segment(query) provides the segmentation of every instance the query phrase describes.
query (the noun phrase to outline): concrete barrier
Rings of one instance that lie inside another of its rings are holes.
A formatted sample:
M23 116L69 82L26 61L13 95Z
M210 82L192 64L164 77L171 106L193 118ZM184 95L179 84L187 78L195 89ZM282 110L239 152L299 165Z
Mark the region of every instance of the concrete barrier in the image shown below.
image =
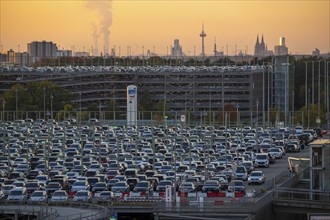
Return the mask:
M231 198L235 197L235 194L232 192L227 192L226 195L226 197Z

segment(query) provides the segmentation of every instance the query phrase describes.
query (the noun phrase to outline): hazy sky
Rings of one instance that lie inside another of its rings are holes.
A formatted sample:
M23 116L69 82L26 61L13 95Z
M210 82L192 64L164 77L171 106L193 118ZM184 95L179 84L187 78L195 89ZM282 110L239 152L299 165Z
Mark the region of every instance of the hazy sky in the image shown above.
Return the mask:
M142 54L143 45L145 53L149 49L161 54L166 54L175 38L179 39L186 54L194 55L194 46L196 46L196 54L201 53L201 40L199 36L204 21L206 35L205 44L206 53L211 55L216 37L218 51L225 49L227 44L229 54L234 54L236 45L238 50L245 50L248 46L248 54L253 53L257 34L264 35L268 48L273 50L275 45L279 43L279 36L285 36L287 45L291 54L302 53L309 54L316 48L320 49L322 54L330 51L330 0L313 1L303 0L280 1L274 0L265 1L211 0L116 0L111 1L93 0L0 0L0 44L4 50L12 49L17 50L20 44L20 51L25 51L27 43L31 41L42 40L53 41L62 48L69 49L74 45L75 51L88 51L94 43L93 32L98 36L98 45L99 51L103 51L104 45L104 33L109 36L109 48L116 46L116 51L119 56L119 46L121 50L121 55L127 55L127 45L131 46L132 54Z

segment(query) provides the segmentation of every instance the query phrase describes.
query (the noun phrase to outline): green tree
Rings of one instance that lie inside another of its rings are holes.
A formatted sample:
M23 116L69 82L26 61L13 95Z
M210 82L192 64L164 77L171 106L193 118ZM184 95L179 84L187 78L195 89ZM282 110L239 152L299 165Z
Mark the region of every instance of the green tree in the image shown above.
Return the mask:
M227 122L232 121L236 121L237 123L237 111L234 105L232 104L225 104L224 107L224 111L222 108L218 110L218 115L217 113L216 121L218 124L222 124L224 125L226 120L225 117L227 113Z
M9 90L4 93L2 98L6 101L6 110L11 111L16 111L16 102L17 104L17 111L43 111L45 104L46 111L50 111L52 106L52 111L58 111L62 109L65 104L70 102L70 96L68 92L64 89L60 87L56 84L52 82L45 81L38 83L34 82L30 83L25 86L20 84L16 84Z
M305 127L307 127L309 123L310 128L311 127L318 127L318 123L317 125L316 120L318 117L318 105L316 104L310 104L307 109L306 106L302 107L295 115L295 124L304 124ZM325 115L326 116L321 107L320 112L320 117L321 123L325 123L326 119Z
M28 109L30 98L31 100L30 95L26 89L20 84L15 84L12 88L4 93L2 98L5 100L5 110L8 111L16 111L20 112L24 111ZM17 110L16 108L17 105Z
M138 107L137 107L139 112L142 112L142 115L144 119L151 119L151 112L155 110L153 101L152 100L150 92L146 89L143 89L140 93L138 89L138 98L137 96L138 102Z

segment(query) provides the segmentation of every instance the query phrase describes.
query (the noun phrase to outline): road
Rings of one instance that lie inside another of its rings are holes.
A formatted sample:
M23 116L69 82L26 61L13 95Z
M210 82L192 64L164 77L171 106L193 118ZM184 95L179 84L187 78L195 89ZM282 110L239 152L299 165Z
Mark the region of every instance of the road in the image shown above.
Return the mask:
M301 157L308 158L309 156L309 147L308 147L303 150L300 151L302 152L294 153L286 153L286 155L284 155L282 159L276 159L276 161L274 164L270 164L269 168L265 168L259 167L255 169L258 170L262 170L264 173L266 177L266 181L264 184L260 185L248 185L246 180L246 190L247 192L251 192L254 190L257 192L265 190L265 189L274 188L274 183L275 181L277 185L287 179L288 179L289 175L288 166L289 168L288 161L288 157L295 157L299 158Z

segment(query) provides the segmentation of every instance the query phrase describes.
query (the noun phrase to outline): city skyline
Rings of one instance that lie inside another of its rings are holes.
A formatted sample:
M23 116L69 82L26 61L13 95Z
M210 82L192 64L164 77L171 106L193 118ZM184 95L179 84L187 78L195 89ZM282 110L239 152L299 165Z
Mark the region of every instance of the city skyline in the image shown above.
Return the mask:
M111 48L116 47L116 55L126 56L128 52L134 55L145 53L149 50L162 55L170 54L174 39L179 39L183 50L187 56L198 55L202 52L200 34L203 22L206 35L205 39L205 52L208 56L213 54L213 46L216 41L218 50L227 54L227 44L229 55L234 55L242 51L253 55L256 35L267 37L268 49L274 50L274 46L279 45L278 39L283 35L286 39L290 54L311 54L314 49L319 48L322 54L330 51L329 21L330 1L205 1L94 1L81 0L75 1L8 1L0 0L0 42L2 50L27 51L26 47L28 42L45 40L54 42L62 49L73 49L77 51L90 51L93 46L98 43L98 53L105 51L110 52ZM109 39L104 44L104 39Z

